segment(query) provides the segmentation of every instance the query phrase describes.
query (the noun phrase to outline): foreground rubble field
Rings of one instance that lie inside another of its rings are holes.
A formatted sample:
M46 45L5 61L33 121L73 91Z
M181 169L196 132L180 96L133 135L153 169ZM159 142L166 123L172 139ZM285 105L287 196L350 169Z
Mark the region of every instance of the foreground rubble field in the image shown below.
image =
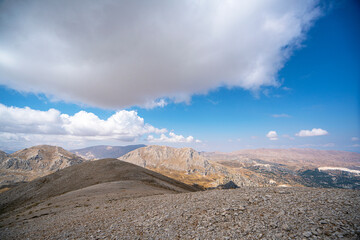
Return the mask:
M125 197L122 191L97 194L89 194L89 190L77 195L70 193L49 199L35 206L29 207L22 212L17 212L1 217L0 239L153 239L360 239L360 192L352 190L304 188L242 188L231 190L216 190L200 192L146 196L136 195Z

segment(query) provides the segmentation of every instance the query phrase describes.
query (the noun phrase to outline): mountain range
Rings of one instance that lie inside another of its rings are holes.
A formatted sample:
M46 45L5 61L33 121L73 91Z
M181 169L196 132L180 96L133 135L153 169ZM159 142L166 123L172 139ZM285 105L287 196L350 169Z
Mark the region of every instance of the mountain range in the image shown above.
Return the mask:
M134 145L121 147L97 146L81 150L74 150L75 152L84 154L88 158L83 158L56 146L41 145L21 150L12 154L0 153L0 186L7 187L20 182L29 181L55 172L72 165L105 157L109 155L116 156L120 160L140 166L187 184L200 186L204 188L211 188L231 186L255 186L259 187L274 186L300 186L345 188L360 189L360 154L356 153L339 151L329 151L310 149L267 149L245 150L230 153L210 152L198 152L190 148L175 148L164 146L150 146ZM234 184L226 184L230 181Z

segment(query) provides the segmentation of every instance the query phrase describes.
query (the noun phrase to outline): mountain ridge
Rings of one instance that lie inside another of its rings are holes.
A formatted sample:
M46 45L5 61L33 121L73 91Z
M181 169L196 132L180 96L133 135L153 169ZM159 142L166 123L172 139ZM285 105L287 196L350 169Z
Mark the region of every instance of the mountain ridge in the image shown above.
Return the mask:
M353 169L360 165L360 154L349 152L342 152L334 151L328 152L325 150L297 149L263 150L243 150L231 153L214 153L198 152L190 148L182 148L178 149L169 147L153 145L137 149L122 156L119 159L139 165L160 173L188 184L198 184L206 188L213 188L227 183L232 181L237 185L241 187L248 186L301 186L324 187L359 188L360 180L360 175L355 171L339 172L342 168L327 168L317 169L320 167L328 167L330 161L330 166L345 166L341 157L344 153L346 161L346 167ZM311 156L312 151L316 153L312 158ZM330 160L327 163L324 159ZM336 156L332 159L329 157Z
M0 195L0 214L27 204L33 204L46 199L91 186L103 183L111 182L126 181L132 180L141 182L145 184L169 190L169 192L186 192L197 191L198 189L167 177L160 174L135 165L130 163L124 162L117 159L103 159L95 161L88 161L62 169L49 175L36 179L28 183L22 184L5 192Z

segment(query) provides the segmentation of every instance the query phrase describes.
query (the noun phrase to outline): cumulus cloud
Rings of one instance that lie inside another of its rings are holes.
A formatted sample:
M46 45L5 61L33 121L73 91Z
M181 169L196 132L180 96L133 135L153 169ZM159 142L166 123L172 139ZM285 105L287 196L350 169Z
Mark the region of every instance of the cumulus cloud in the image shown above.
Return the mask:
M360 139L357 137L352 137L351 140L354 141L358 141Z
M177 135L173 132L170 132L167 137L165 134L161 134L159 138L155 138L152 134L147 137L147 141L151 142L155 142L174 143L191 143L195 142L197 143L201 143L201 141L199 140L193 139L195 138L191 136L185 137L181 135Z
M0 83L17 90L43 93L55 98L102 107L116 108L135 105L142 106L165 106L158 99L166 98L176 102L188 101L194 93L204 93L220 86L234 87L255 90L263 86L278 86L277 72L282 68L294 49L300 45L308 29L321 13L316 0L267 0L241 1L219 0L195 1L191 0L175 1L123 1L109 0L105 1L36 0L32 1L0 1Z
M45 111L35 110L28 107L22 108L10 107L0 104L0 145L5 143L9 144L25 142L40 142L45 140L49 143L54 142L59 142L59 135L65 141L73 141L78 142L82 140L103 140L134 141L148 135L148 140L156 142L181 142L188 143L199 142L191 136L186 137L170 132L169 136L163 135L168 131L165 129L159 129L147 123L138 115L136 111L125 111L127 110L118 111L106 120L100 119L97 115L85 111L81 111L71 116L66 114L62 114L58 110L52 109ZM157 138L150 134L161 135Z
M302 130L295 134L297 136L302 137L319 136L327 135L328 133L327 131L320 128L314 128L311 130Z
M291 116L287 114L282 113L284 114L273 114L272 117L277 118L288 118Z
M266 136L268 138L271 140L278 140L278 136L276 131L269 131Z

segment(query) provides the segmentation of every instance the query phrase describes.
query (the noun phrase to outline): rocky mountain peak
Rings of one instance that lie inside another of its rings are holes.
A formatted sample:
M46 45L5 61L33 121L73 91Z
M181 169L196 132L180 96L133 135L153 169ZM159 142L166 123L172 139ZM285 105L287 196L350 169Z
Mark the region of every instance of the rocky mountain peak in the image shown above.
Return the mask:
M72 165L80 163L84 161L81 157L69 152L62 148L57 146L41 145L29 148L25 148L9 155L5 155L0 163L0 184L6 184L14 182L23 181L27 181L43 176Z

